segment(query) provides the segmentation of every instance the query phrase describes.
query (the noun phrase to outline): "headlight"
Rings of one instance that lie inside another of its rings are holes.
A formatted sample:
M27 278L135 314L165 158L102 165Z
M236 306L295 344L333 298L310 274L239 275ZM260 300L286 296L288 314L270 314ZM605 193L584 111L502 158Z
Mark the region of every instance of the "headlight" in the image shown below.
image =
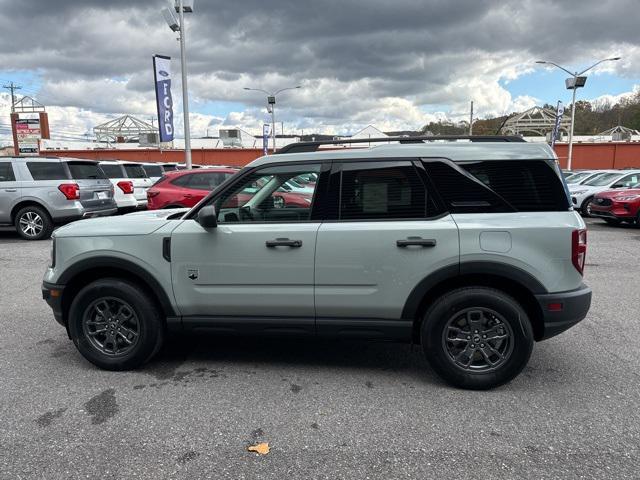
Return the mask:
M51 245L50 256L50 267L53 268L55 267L56 255L56 240L54 236L52 239Z
M635 200L639 198L640 198L640 195L630 195L626 196L623 196L613 197L614 200L619 201L628 201Z

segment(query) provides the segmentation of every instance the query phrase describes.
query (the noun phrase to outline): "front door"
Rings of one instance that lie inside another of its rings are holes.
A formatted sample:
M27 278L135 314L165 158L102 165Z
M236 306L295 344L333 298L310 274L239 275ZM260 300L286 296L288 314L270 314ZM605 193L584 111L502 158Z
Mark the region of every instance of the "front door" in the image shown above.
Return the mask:
M218 214L218 227L206 231L193 219L183 221L172 233L172 277L175 296L185 324L194 321L199 327L235 331L249 330L266 332L315 334L313 288L315 247L320 221L311 219L315 192L294 194L280 188L285 182L302 174L319 173L320 164L262 168L246 175L212 200Z

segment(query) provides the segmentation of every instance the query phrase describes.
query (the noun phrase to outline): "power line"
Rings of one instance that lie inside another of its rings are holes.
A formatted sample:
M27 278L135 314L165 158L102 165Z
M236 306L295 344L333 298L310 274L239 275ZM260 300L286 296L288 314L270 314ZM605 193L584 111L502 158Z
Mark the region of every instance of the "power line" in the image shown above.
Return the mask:
M2 89L3 88L10 90L11 94L11 112L14 113L15 111L15 95L14 91L17 90L21 89L22 87L17 85L12 81L7 85L3 85Z

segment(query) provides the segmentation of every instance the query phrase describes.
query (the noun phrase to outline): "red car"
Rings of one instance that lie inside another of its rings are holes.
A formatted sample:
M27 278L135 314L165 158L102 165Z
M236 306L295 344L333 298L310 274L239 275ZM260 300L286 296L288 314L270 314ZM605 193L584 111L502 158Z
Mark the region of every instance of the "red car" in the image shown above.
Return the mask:
M626 189L609 190L596 194L590 205L592 216L602 218L608 223L612 225L617 225L624 221L631 223L636 222L640 225L640 183L630 188Z
M208 194L212 190L222 183L228 178L234 175L239 170L229 167L218 167L214 168L202 168L195 170L180 170L168 172L151 187L147 190L148 210L169 208L192 207Z

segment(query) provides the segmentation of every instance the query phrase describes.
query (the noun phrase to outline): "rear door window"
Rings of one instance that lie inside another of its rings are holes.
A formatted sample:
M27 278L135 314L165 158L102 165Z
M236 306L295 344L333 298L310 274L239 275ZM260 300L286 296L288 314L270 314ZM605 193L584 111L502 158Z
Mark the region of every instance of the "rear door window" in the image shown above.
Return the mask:
M10 162L0 162L0 182L4 182L15 181L15 177L12 165Z
M413 219L426 218L428 214L426 189L415 168L410 161L394 161L392 162L360 162L346 163L342 165L339 211L339 220L394 219Z
M124 168L127 174L128 178L139 179L144 178L148 178L148 177L144 169L141 165L125 164Z
M68 162L68 167L70 172L73 179L102 179L106 178L104 173L97 163L91 162Z
M122 178L126 178L126 175L122 166L117 164L100 164L101 168L107 177L111 179Z
M48 180L67 180L69 177L62 163L57 161L53 161L49 162L27 162L27 167L33 179L37 181Z

